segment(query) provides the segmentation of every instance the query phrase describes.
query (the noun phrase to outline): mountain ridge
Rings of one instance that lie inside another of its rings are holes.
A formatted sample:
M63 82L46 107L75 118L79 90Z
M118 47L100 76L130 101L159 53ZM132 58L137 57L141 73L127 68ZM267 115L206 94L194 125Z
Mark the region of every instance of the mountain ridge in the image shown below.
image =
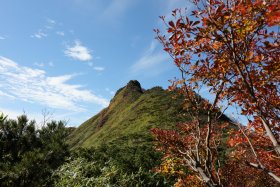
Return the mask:
M178 97L175 98L175 92L169 92L158 86L147 90L144 90L141 85L137 80L132 80L127 83L127 85L119 89L111 100L109 106L80 125L68 138L68 142L72 148L97 146L103 144L115 142L130 144L149 142L151 142L152 138L150 134L150 129L155 127L168 128L174 128L179 121L188 120L186 116L181 115L182 111L182 98Z

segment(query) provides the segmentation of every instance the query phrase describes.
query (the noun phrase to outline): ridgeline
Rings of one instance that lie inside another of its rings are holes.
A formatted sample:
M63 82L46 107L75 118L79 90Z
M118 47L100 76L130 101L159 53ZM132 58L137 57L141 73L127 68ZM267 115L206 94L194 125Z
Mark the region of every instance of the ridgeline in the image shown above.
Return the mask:
M146 90L143 89L138 81L132 80L124 87L118 90L107 108L104 109L99 113L86 121L77 128L68 138L68 142L72 148L84 147L82 148L96 147L102 144L118 144L135 145L144 144L152 141L150 130L151 128L158 127L167 129L174 128L178 122L188 120L188 117L183 115L182 98L177 98L175 93L166 91L160 87L156 87Z

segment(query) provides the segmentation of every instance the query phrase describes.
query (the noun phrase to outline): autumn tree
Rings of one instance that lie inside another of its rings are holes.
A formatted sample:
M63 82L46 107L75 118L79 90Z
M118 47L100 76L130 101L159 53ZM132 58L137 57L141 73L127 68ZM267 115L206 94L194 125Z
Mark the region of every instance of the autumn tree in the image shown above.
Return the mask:
M217 108L223 105L238 106L241 114L247 117L249 122L244 126L236 122L236 128L232 128L228 146L234 147L233 157L240 160L240 162L267 174L280 183L280 126L280 97L279 93L280 89L279 83L280 77L280 37L279 33L280 11L278 0L192 0L196 8L188 16L184 11L177 9L172 12L173 19L166 21L165 17L161 17L167 26L167 34L161 34L160 30L155 30L158 39L172 58L182 75L180 79L174 80L171 89L178 87L186 97L186 101L191 103L195 110L206 110L208 114L208 119L203 127L199 125L186 124L193 130L198 127L207 129L207 133L203 136L199 136L200 131L196 131L195 139L199 143L201 138L205 138L202 149L205 154L212 155L215 151L211 150L211 137L215 137L216 133L211 116L216 116L228 107ZM197 90L204 85L214 97L213 103L199 104L193 91ZM199 173L198 177L208 185L219 185L218 175L214 176L210 171L206 178L192 165L188 164L192 171ZM175 143L172 148L170 138L163 140L163 131L154 131L155 136L160 142L170 146L165 147L166 154L172 149L180 148ZM188 150L194 150L188 143L182 146L189 146ZM206 164L210 161L207 157L203 156ZM195 118L192 123L201 118L195 115ZM191 135L185 135L186 139ZM214 138L214 142L220 138Z

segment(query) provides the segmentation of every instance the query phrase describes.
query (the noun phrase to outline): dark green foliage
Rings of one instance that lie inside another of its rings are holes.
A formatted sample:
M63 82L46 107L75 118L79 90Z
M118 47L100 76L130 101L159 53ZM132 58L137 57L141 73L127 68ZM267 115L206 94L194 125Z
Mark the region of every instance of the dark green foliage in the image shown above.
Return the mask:
M50 177L53 171L64 162L65 158L69 155L68 147L65 142L65 138L69 133L63 122L57 122L53 121L40 129L35 129L36 121L29 121L25 115L17 117L17 120L13 120L1 118L0 123L0 187L11 186L19 187L24 186L51 186L52 182Z
M129 186L133 187L136 186L169 186L173 183L167 181L165 177L152 171L152 169L160 162L161 154L154 151L152 147L148 145L130 146L102 145L96 148L86 149L82 148L75 150L67 162L56 171L53 177L56 179L56 186L67 186L65 185L74 186Z

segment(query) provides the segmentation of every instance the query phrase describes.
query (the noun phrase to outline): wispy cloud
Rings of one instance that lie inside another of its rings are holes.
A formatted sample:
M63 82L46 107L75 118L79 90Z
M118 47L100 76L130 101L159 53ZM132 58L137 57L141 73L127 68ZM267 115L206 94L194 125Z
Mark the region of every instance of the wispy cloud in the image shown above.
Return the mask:
M106 69L103 67L93 67L94 70L99 71L104 71Z
M52 19L48 18L47 17L46 22L45 28L50 30L54 28L56 24L56 21Z
M165 53L160 50L161 51L156 51L156 47L157 45L155 41L153 41L148 48L140 58L133 64L131 68L131 72L133 75L137 75L138 74L143 73L147 74L149 71L154 73L157 74L161 71L164 66L161 65L161 64L169 59L169 56Z
M61 31L57 31L56 34L60 36L65 36L65 33Z
M55 25L56 23L56 21L52 19L48 18L47 19L47 23L51 25Z
M39 30L35 33L32 35L31 36L32 38L36 38L40 39L44 38L48 36L45 32L40 29L41 30Z
M4 36L0 36L0 40L5 40L7 38Z
M91 91L84 88L80 85L69 84L68 81L74 78L75 75L64 75L60 76L52 77L47 76L46 72L42 70L38 69L34 69L27 67L18 65L17 63L7 58L0 56L0 92L5 94L27 102L36 103L53 108L75 111L82 111L86 109L82 104L86 104L88 102L103 106L107 106L109 102L105 99L94 94Z
M40 39L44 38L48 36L51 30L52 30L56 27L57 23L58 22L54 20L49 18L46 18L44 24L43 22L44 26L38 29L38 31L31 35L32 38L36 38ZM64 36L64 32L60 31L57 31L56 34L62 36Z
M0 97L6 97L10 99L15 99L15 97L6 93L4 93L4 92L0 90Z
M34 65L38 67L42 67L40 68L44 67L44 63L35 62Z
M64 51L65 55L73 59L81 61L89 61L93 59L91 58L93 58L89 49L81 44L81 42L77 41L76 41L74 46L68 46L66 50Z

